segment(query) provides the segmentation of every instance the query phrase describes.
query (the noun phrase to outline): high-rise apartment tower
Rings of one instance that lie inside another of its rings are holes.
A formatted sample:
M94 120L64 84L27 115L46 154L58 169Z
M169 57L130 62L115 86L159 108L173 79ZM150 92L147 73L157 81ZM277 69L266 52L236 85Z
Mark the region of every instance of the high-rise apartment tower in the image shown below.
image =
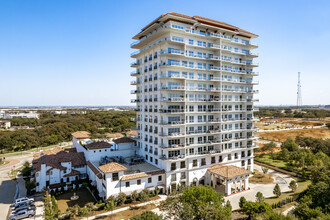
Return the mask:
M253 150L256 146L256 127L252 124L256 118L252 115L257 109L253 107L256 100L254 96L258 91L252 87L259 83L252 79L259 74L252 70L259 65L252 61L258 56L250 51L258 47L250 41L259 36L229 24L198 16L192 17L176 13L168 13L162 15L143 28L140 32L132 38L138 40L132 44L130 48L139 49L130 56L137 60L130 65L137 70L131 73L137 80L130 82L137 88L130 92L137 97L131 101L136 104L139 154L144 157L146 162L165 170L166 175L165 186L174 189L179 185L194 184L208 184L218 189L228 195L248 188L248 178L253 170Z

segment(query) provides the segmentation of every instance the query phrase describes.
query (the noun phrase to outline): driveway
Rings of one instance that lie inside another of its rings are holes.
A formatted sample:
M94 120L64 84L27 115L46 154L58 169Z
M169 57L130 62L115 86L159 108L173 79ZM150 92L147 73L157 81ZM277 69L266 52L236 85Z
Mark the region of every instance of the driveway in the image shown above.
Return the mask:
M15 163L11 163L9 167L7 163L7 165L3 167L0 167L0 186L1 184L0 191L0 219L7 219L8 214L10 205L13 203L15 194L16 194L16 182L8 177L10 170L13 169L14 164L15 168L19 167L23 165L25 161L32 161L32 154L30 155L25 155L13 157L10 158L11 160L17 162Z
M239 209L239 203L240 197L245 197L247 201L251 201L255 202L256 198L255 196L257 192L261 192L265 198L274 197L273 190L276 184L280 184L279 185L281 189L281 192L286 192L291 190L288 187L289 183L294 179L288 176L269 169L268 173L272 174L272 175L274 179L274 183L270 184L249 184L250 186L250 190L249 190L225 197L225 201L229 200L232 206L233 210ZM254 168L259 171L262 172L261 168L262 167L255 164L254 163Z

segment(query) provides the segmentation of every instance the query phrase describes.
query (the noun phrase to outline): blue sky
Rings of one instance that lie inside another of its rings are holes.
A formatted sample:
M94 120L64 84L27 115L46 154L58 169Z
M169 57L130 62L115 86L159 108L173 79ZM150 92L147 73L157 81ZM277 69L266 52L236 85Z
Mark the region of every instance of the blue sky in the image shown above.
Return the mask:
M297 72L301 72L303 104L330 104L329 86L330 76L328 64L330 63L330 1L252 1L189 0L163 1L152 0L137 1L85 0L0 0L0 106L41 105L130 105L131 96L130 73L133 69L128 65L133 61L130 57L132 38L143 27L161 14L172 11L189 15L199 15L229 23L259 35L254 41L260 46L256 51L260 57L256 60L261 66L255 70L261 74L257 79L261 84L256 88L260 90L260 105L296 104Z

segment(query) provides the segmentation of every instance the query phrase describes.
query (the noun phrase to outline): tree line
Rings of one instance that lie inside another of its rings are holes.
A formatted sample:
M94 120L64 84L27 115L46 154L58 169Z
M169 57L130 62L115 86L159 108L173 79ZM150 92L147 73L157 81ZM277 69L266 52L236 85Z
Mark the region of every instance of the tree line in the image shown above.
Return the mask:
M321 118L330 117L330 112L329 110L319 109L303 109L298 111L298 110L290 108L262 107L264 108L259 108L259 111L254 113L256 116L263 117L268 117L281 118L285 117L292 118Z
M41 114L40 119L23 119L19 118L11 119L12 124L15 126L27 126L35 128L33 129L21 129L13 131L0 131L0 149L2 153L10 151L28 150L32 148L48 146L71 140L71 133L81 130L89 131L93 137L103 138L108 132L123 132L128 130L135 126L135 122L131 122L131 118L135 118L135 113L131 111L120 112L114 111L98 112L100 111L89 111L85 114L65 114L61 115L46 113Z

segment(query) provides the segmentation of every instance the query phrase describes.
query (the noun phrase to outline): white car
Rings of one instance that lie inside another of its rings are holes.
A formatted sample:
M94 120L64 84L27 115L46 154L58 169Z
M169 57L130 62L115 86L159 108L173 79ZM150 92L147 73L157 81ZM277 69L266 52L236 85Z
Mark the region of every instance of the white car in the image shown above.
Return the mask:
M35 212L35 208L28 208L30 209L21 210L15 214L12 215L8 218L11 220L16 220L26 218L30 218L35 215L36 211Z
M14 206L21 203L26 202L34 202L34 199L33 198L24 197L17 199L16 199L15 203L11 206Z

